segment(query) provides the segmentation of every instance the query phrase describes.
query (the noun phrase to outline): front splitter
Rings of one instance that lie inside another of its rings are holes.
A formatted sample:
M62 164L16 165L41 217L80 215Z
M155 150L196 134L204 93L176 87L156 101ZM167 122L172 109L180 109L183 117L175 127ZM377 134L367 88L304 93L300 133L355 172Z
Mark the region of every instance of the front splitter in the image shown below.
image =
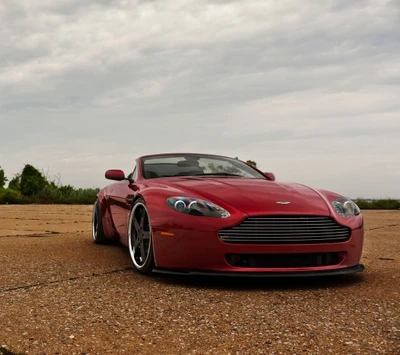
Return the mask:
M365 269L364 265L360 264L352 267L332 270L318 271L296 272L225 272L203 271L181 271L165 269L153 269L153 273L174 275L181 276L205 276L228 277L258 278L284 278L288 277L292 278L307 277L316 277L329 276L346 275L361 272Z

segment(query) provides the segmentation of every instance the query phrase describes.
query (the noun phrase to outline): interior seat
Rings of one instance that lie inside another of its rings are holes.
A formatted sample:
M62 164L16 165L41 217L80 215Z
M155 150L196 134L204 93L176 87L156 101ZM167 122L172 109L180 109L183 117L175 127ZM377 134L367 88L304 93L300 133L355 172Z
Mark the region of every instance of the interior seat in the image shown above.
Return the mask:
M157 178L159 177L158 174L153 171L147 170L149 171L144 171L144 177L147 179Z

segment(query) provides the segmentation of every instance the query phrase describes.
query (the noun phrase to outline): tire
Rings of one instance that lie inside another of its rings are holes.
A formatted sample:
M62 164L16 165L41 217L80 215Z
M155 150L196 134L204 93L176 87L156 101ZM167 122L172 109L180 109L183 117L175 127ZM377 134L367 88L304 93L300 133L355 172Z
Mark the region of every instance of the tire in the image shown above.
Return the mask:
M153 242L151 224L147 208L143 199L138 199L134 204L129 218L128 233L128 246L131 258L132 261L136 270L143 274L150 274L155 266L153 248Z
M103 227L102 218L99 199L97 199L93 207L92 218L92 236L94 243L99 244L106 244L109 242L105 235Z

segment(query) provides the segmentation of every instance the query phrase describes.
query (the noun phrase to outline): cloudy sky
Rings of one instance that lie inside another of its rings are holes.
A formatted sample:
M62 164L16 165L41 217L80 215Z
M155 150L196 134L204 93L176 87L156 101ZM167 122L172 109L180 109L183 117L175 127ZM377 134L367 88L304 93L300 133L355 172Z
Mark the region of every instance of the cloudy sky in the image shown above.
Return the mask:
M105 186L104 171L109 168L120 168L130 173L136 157L150 153L178 151L213 153L254 160L262 170L275 172L278 180L298 182L332 190L353 197L400 197L400 0L332 0L328 1L264 0L56 0L0 0L0 163L9 179L29 163L53 175L61 175L62 183L82 187Z

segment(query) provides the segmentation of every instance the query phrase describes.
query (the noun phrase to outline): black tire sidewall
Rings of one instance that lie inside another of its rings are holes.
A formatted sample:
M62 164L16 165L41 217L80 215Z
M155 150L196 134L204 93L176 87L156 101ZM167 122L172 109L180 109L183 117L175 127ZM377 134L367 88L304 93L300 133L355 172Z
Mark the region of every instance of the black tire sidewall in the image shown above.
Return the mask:
M99 244L105 244L109 241L108 240L105 235L103 227L100 203L99 199L97 199L94 206L93 213L97 215L96 218L96 233L94 237L93 232L92 230L92 233L94 243ZM92 219L92 223L94 223L93 221ZM94 214L93 217L91 218L94 218Z

